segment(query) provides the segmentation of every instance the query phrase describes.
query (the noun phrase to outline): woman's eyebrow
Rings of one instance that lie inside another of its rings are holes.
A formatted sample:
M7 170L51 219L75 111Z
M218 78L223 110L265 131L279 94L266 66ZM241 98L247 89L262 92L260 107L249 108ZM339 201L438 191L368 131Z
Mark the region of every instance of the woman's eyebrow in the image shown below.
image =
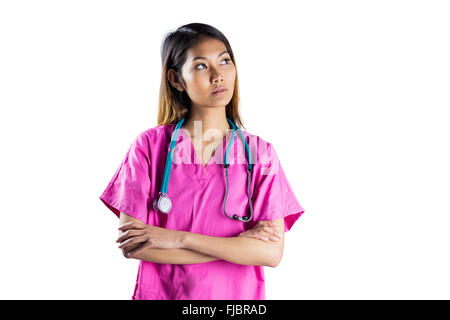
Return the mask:
M196 56L198 57L194 57L191 61L192 61L199 59L206 59L206 57ZM222 52L217 56L219 57L224 54L229 52L226 50Z

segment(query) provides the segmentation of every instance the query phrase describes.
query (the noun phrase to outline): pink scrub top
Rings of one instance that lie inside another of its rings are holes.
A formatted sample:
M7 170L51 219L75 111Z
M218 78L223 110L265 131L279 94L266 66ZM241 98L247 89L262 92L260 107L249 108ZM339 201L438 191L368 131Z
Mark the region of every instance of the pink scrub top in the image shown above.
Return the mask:
M289 231L298 218L303 214L304 210L298 201L286 177L274 148L270 143L257 136L242 130L250 149L254 165L253 178L250 188L253 202L253 219L246 223L229 219L223 211L223 204L226 188L226 179L223 161L226 149L232 137L232 130L229 131L204 167L194 150L191 139L183 127L179 128L167 193L172 202L171 211L167 214L155 211L153 207L153 201L160 192L171 136L177 124L173 123L154 127L142 132L135 138L116 172L100 197L103 203L119 218L121 211L147 224L174 230L186 231L210 236L225 237L235 237L254 226L258 221L284 218L285 232ZM222 260L193 264L161 264L140 260L135 288L131 300L265 300L265 280L263 266L241 265ZM230 166L228 171L229 185L226 208L229 217L235 213L241 216L250 214L247 190L247 164L244 144L237 131L228 159Z

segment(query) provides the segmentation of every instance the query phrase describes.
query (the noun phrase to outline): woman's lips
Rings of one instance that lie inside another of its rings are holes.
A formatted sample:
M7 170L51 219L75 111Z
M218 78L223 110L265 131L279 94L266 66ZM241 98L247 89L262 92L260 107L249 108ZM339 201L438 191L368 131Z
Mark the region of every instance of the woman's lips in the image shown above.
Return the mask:
M212 94L222 94L228 90L225 88L223 88L218 91L213 92Z

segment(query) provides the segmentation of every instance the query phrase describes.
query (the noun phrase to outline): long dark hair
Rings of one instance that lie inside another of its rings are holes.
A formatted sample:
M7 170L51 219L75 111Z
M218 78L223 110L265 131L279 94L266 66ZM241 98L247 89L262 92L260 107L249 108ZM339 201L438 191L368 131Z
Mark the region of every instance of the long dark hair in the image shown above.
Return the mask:
M226 37L217 29L207 24L199 23L190 23L180 27L175 31L167 33L164 39L161 47L162 69L158 108L158 114L157 125L176 123L188 114L190 110L190 99L185 90L180 92L172 86L168 79L167 74L168 70L172 69L181 77L181 69L186 60L186 54L187 50L206 37L216 39L222 42L225 46L235 67L236 63L232 49ZM239 94L237 70L236 75L233 94L232 98L226 107L226 116L235 123L238 127L245 128L241 120L238 109L239 103Z

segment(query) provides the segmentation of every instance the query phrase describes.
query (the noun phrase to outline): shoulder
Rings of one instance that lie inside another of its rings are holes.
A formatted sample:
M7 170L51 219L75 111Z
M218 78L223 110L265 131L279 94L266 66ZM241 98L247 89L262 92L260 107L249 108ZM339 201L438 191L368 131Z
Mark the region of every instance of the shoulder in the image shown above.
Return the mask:
M143 147L149 150L155 145L163 143L167 143L170 139L171 134L176 124L163 124L165 125L160 125L142 130L136 135L133 141L133 145L140 147Z
M143 130L138 133L137 138L144 139L151 139L164 136L171 133L173 129L176 124L163 124L165 125L160 125Z

